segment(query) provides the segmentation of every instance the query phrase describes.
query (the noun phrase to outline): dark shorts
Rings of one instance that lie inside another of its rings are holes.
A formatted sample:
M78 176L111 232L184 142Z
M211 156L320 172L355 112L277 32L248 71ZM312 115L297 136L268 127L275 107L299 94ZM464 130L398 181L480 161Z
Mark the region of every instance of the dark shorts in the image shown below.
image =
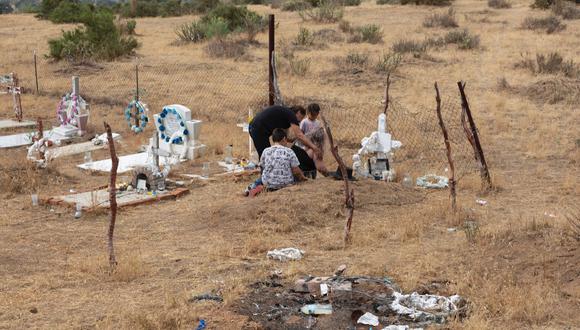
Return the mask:
M254 126L250 124L249 129L249 133L252 139L254 146L255 147L260 159L262 154L265 149L271 146L270 143L270 135L265 132L265 130L255 127Z
M293 144L292 148L291 148L297 157L300 163L299 168L304 172L305 176L313 178L315 178L317 169L313 159L310 158L304 149Z

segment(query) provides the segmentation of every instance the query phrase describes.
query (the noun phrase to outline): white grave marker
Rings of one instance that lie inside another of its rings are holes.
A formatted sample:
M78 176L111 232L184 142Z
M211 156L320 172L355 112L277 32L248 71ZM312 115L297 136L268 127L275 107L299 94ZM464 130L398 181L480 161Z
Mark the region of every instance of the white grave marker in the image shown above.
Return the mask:
M173 156L177 156L181 159L194 159L199 157L206 151L206 146L200 143L199 138L201 127L201 121L191 119L191 110L184 106L175 104L163 107L162 112L154 116L155 123L159 136L159 151L167 153ZM154 145L153 139L149 145Z

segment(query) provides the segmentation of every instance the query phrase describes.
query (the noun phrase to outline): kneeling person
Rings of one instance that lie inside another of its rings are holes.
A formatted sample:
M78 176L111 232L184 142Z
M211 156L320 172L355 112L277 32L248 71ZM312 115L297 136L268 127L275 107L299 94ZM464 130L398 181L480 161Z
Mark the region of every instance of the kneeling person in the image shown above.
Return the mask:
M287 147L288 143L286 132L284 129L277 128L273 130L272 139L274 145L265 149L262 155L260 162L262 170L262 181L266 188L272 190L280 189L292 184L296 181L305 181L306 179L299 167L300 164L295 154L291 149Z

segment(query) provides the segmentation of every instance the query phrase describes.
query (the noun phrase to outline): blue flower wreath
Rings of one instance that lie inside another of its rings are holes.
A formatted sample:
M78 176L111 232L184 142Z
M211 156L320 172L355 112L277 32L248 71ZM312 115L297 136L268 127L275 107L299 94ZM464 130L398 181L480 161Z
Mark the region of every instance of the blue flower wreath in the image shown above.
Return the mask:
M189 135L189 131L187 130L185 122L182 117L177 110L169 107L164 107L157 120L159 125L158 129L160 133L160 139L165 141L167 143L180 144L184 142L186 136ZM172 115L176 117L179 122L180 126L180 134L179 134L171 140L170 136L166 134L166 129L165 120L168 115Z
M131 130L136 133L139 133L143 131L147 125L149 120L147 116L148 111L147 106L139 101L133 100L126 108L124 112L126 120ZM134 108L136 108L138 112L137 114L140 118L140 124L138 127L132 120L132 113Z

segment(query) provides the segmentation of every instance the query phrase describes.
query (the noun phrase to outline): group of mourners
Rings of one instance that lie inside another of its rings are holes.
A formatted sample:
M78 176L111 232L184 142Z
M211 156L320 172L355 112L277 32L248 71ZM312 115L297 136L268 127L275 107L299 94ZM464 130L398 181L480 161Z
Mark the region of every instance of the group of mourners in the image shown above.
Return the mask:
M305 109L301 106L286 107L277 105L266 108L254 117L249 126L249 132L259 157L259 162L261 169L261 178L248 187L246 193L252 196L263 190L271 191L280 189L298 182L316 178L318 172L325 176L330 174L325 165L323 159L325 138L325 132L318 118L321 110L318 104L312 103Z

